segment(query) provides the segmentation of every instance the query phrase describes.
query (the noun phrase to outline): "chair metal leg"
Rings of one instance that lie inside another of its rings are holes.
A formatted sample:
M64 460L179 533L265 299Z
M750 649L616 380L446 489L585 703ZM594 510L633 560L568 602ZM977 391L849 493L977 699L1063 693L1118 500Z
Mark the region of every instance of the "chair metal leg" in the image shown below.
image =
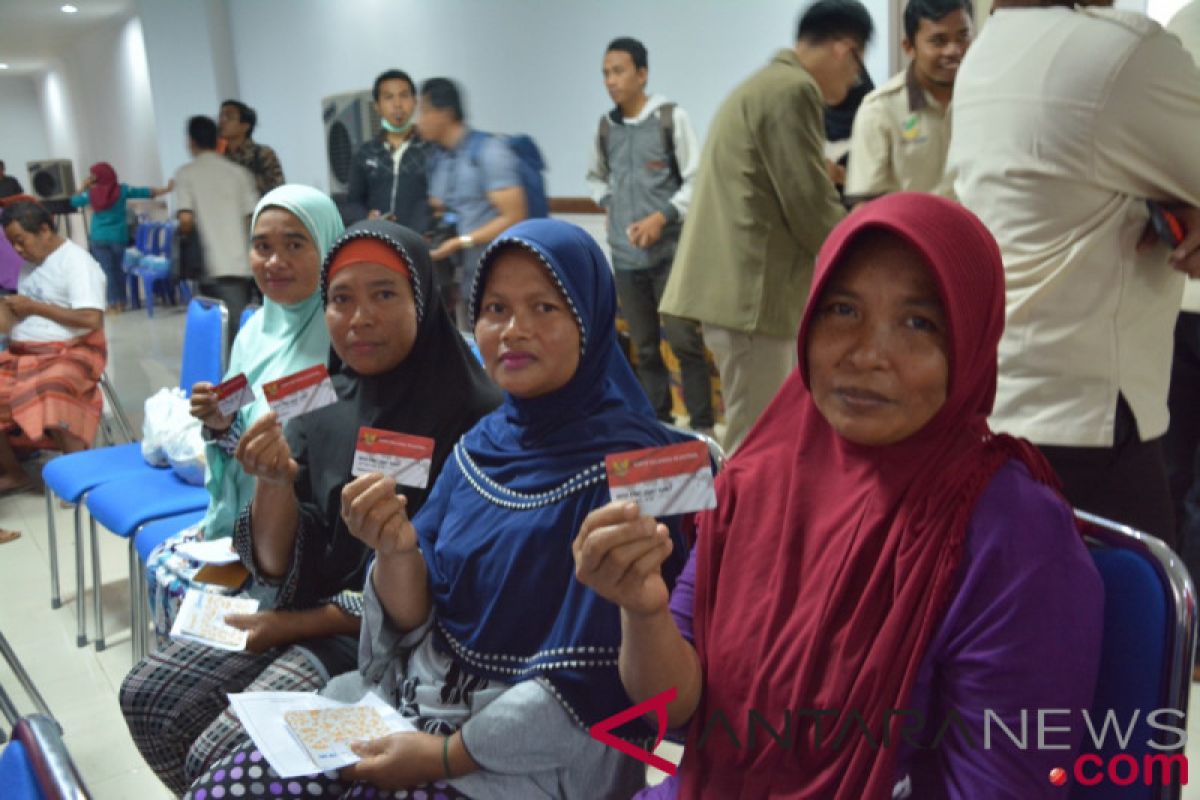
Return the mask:
M82 529L83 495L76 502L74 517L76 585L77 647L83 647L87 645L86 624L85 569L85 553Z
M47 526L51 576L51 609L59 609L62 604L60 590L59 570L54 507L55 492L47 486L45 493L47 518Z
M134 537L130 536L128 544L128 578L130 594L130 639L132 660L135 665L140 659L140 651L144 633L141 622L142 618L139 605L141 594L137 586L138 576L138 570L137 565L139 561L134 546Z
M39 712L44 714L53 719L53 715L50 711L44 699L12 649L4 636L0 633L0 653L6 661L28 696L33 701Z
M90 518L90 531L93 571L93 602L95 637L95 648L98 653L106 648L105 641L101 592L103 584L101 574L101 563L96 519Z

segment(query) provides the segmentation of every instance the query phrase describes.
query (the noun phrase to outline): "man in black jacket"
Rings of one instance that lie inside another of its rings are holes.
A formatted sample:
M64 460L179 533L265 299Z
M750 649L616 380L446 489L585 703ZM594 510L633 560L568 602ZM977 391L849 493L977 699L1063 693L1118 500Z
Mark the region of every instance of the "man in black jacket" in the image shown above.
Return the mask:
M392 69L380 74L373 84L373 98L384 129L377 138L363 144L355 154L352 164L347 195L347 222L381 217L395 221L423 234L431 227L431 215L428 203L427 168L428 146L418 135L415 127L416 89L412 79L404 71Z

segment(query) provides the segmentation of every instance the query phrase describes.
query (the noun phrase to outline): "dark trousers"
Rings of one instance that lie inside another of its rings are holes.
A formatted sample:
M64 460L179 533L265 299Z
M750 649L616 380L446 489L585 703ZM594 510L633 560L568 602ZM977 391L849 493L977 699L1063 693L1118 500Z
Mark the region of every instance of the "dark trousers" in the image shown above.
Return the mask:
M1168 478L1177 522L1178 548L1195 582L1200 576L1200 313L1181 312L1177 320L1169 397L1170 425L1164 441Z
M100 265L106 276L106 297L108 306L119 305L124 306L127 298L126 279L123 266L125 249L125 245L119 243L101 242L92 241L90 245L90 251Z
M1177 541L1171 495L1168 484L1162 437L1147 441L1141 440L1133 414L1123 397L1119 397L1115 423L1114 444L1110 447L1038 446L1062 479L1064 495L1074 508L1107 518L1160 538L1175 550Z
M639 378L659 419L669 422L673 419L669 375L661 355L659 306L670 271L671 261L667 260L646 269L624 269L619 262L615 263L615 280L622 311L628 323L631 337L637 356ZM661 323L673 353L679 361L682 378L684 400L692 428L713 428L714 422L711 395L711 381L700 324L694 321L663 315Z
M217 277L204 279L199 282L199 291L201 295L223 302L228 312L225 355L228 355L239 327L240 318L244 309L253 300L256 287L253 279L248 277Z

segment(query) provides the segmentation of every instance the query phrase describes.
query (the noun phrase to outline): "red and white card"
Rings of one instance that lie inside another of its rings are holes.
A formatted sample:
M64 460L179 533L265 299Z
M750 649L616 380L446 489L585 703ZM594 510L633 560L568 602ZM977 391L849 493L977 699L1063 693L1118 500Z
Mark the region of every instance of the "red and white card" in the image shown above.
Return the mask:
M422 489L427 487L431 470L435 443L431 438L405 434L368 427L360 427L351 474L355 476L378 473L390 476L399 485Z
M696 512L715 507L716 503L712 471L707 447L703 442L693 441L679 444L610 455L606 457L606 468L611 496L614 501L637 501L643 515L657 517Z
M254 394L245 375L240 373L215 387L218 398L218 409L223 416L230 417L242 408L254 402Z
M268 405L278 416L280 423L335 403L338 399L328 372L324 365L319 364L275 381L264 384L263 389Z

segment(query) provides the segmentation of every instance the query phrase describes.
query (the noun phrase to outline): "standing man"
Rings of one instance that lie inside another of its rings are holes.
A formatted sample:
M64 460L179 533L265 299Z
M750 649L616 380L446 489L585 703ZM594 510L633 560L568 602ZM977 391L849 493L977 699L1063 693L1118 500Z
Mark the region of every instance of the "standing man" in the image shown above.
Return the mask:
M260 196L285 183L284 175L277 155L271 147L257 143L252 138L257 119L256 112L244 103L230 99L221 104L218 120L220 137L224 142L224 154L226 158L248 169L253 175Z
M631 38L618 38L609 45L602 64L606 87L616 106L600 120L588 175L595 201L607 210L607 229L619 299L637 353L639 378L660 420L673 422L669 376L661 354L659 304L663 294L691 196L694 176L699 163L699 145L686 112L660 95L647 95L648 55L643 43ZM692 429L711 434L714 423L709 372L699 323L666 315L662 321L670 347L680 363L685 403Z
M99 382L106 364L104 317L106 278L98 263L87 251L57 233L52 216L37 202L16 202L3 211L2 221L5 237L28 266L22 270L17 294L0 298L0 332L10 336L9 349L0 352L0 492L27 489L34 485L17 460L13 444L27 448L50 447L69 454L91 447L103 409Z
M1144 15L1104 8L1057 6L1013 7L1013 0L1001 0L958 73L949 167L955 175L955 194L985 223L999 244L1006 272L1006 325L999 349L999 377L991 424L994 429L1029 439L1040 447L1063 481L1065 495L1072 504L1175 543L1176 534L1163 454L1174 327L1186 273L1200 274L1200 165L1192 132L1200 131L1200 72L1177 40ZM1178 248L1159 243L1148 225L1148 197L1177 212L1190 232Z
M957 71L973 37L972 0L909 0L904 13L904 38L901 46L911 61L909 67L866 97L854 121L846 186L846 201L857 204L896 191L930 192L953 198L953 181L945 175L945 164L950 142L950 105Z
M6 174L6 169L4 161L0 161L0 198L22 194L24 190L18 180L14 177Z
M420 233L426 233L431 227L432 217L429 209L427 176L429 147L417 133L415 120L416 102L416 87L409 75L399 69L390 69L376 77L372 90L375 108L380 117L382 129L378 137L361 145L352 159L347 196L347 222L381 218L392 220Z
M188 125L189 148L194 160L179 169L174 178L176 206L180 232L185 235L199 234L203 252L204 272L199 284L200 293L224 301L228 312L228 333L226 345L230 347L239 324L241 312L251 300L254 284L249 264L249 222L259 197L250 171L216 154L217 127L211 118L197 116L190 119Z
M795 47L779 51L769 64L736 88L717 111L703 151L692 206L660 308L664 314L699 320L720 372L726 411L725 449L732 454L796 364L796 335L811 281L816 253L829 232L845 213L825 165L823 107L840 103L861 77L863 52L874 30L870 14L858 0L817 0L801 15Z
M448 78L431 78L421 86L419 129L422 138L438 146L441 151L435 158L430 183L431 202L437 212L456 214L458 235L448 238L431 252L433 261L442 261L461 252L462 264L456 307L458 326L465 331L470 327L467 305L480 258L485 247L502 232L526 216L526 200L519 174L516 156L506 144L498 138L470 129L466 122L460 91Z

